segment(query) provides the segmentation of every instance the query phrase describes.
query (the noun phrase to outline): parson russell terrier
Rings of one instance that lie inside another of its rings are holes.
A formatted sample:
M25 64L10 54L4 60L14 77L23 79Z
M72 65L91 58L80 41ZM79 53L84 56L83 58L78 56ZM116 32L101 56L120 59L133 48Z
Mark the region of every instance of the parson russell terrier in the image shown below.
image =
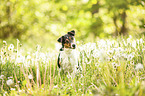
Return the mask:
M78 72L78 68L79 70L80 68L78 60L78 56L76 50L75 37L74 39L75 33L75 31L73 30L64 35L60 37L57 41L61 43L62 45L62 49L61 47L60 52L59 54L57 63L59 68L61 69L59 70L65 72L63 73L68 73L70 74Z

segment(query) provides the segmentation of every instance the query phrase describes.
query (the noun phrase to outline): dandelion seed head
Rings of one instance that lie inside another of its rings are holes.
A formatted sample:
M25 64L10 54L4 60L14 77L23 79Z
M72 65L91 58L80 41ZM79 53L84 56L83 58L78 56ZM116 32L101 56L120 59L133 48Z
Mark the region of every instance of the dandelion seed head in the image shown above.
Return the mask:
M15 88L12 88L9 90L14 91L15 91Z
M41 47L42 46L38 45L36 47L37 51L40 51Z
M140 63L138 63L135 68L137 70L143 69L144 68L142 64Z
M41 59L44 60L46 60L46 55L43 53L41 53L39 54Z
M137 40L133 40L132 43L132 47L136 48L136 44L137 46L136 41Z
M5 91L3 95L3 96L7 96L7 91Z
M3 44L7 45L7 42L5 41L3 41Z
M12 50L13 52L14 46L15 45L11 44L10 45L8 48L8 50Z
M107 57L107 55L105 51L106 50L101 49L98 53L99 58L100 56L99 61L101 62L106 61Z
M10 79L6 81L7 85L9 86L13 84L14 83L12 79Z
M15 85L15 87L19 87L19 85Z
M33 75L31 73L28 77L29 79L33 79Z
M92 94L92 92L89 92L89 94Z
M8 79L12 79L14 77L11 76L9 77L8 78Z
M129 61L133 59L135 53L132 53L128 55L127 58Z
M28 60L32 58L31 57L29 54L27 57Z
M25 90L23 88L22 90L18 90L19 93L25 92Z
M18 44L20 42L18 38L17 40Z
M58 88L58 85L54 86L52 87L54 88Z
M16 59L16 63L24 63L25 57L21 55L19 55Z
M0 79L3 79L4 77L4 75L0 75Z
M144 42L144 41L141 37L140 42L142 45Z
M4 75L0 75L0 79L3 79L4 77Z
M81 83L82 87L84 84Z

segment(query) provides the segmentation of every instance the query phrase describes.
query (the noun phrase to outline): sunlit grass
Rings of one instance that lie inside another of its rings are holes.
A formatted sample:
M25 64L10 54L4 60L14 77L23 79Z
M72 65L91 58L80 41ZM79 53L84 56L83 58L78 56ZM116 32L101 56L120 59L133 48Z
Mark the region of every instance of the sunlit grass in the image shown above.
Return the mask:
M37 47L31 51L26 51L21 44L21 43L18 39L15 46L12 44L8 44L4 40L2 46L0 50L1 51L0 58L0 89L0 95L11 95L15 96L18 95L22 96L29 95L38 96L38 95L42 96L57 95L63 96L68 95L78 96L87 95L94 96L92 95L100 96L104 95L115 96L143 96L145 93L145 73L144 69L145 63L145 56L144 58L145 48L144 37L136 39L130 36L129 38L123 39L125 38L111 39L102 39L97 41L93 43L89 43L81 44L77 42L79 54L79 61L82 68L82 71L74 78L66 74L59 73L59 70L57 66L57 62L58 50L54 49L53 51L48 50L42 51L41 46L37 45Z

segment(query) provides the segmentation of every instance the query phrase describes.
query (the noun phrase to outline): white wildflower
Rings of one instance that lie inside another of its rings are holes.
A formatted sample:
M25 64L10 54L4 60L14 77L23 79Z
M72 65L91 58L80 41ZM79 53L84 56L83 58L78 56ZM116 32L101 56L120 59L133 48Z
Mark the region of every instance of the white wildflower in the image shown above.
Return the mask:
M142 45L144 42L144 41L141 37L140 42Z
M18 90L19 93L25 92L25 90L23 88L22 90Z
M33 79L33 75L31 73L28 77L29 79Z
M132 45L132 47L136 48L136 44L137 46L136 41L137 40L133 40Z
M144 68L142 64L140 63L138 63L135 68L136 70L143 69Z
M3 95L3 96L7 96L7 91L5 91Z
M41 47L42 46L38 45L36 47L37 51L40 51Z
M99 60L102 62L106 60L107 58L106 59L107 55L105 51L106 50L101 49L98 53L99 58L100 56Z
M17 39L17 43L20 43L19 39Z
M26 53L30 55L30 52L28 52Z
M9 77L8 78L8 79L12 79L14 77L11 76Z
M73 84L69 85L72 86L73 86Z
M39 55L42 60L46 60L46 55L44 53L40 53Z
M120 64L118 64L114 62L113 61L112 65L115 70L119 65L120 67Z
M7 85L9 85L9 86L13 84L14 83L12 79L10 79L6 81Z
M13 91L11 90L15 91L15 88L11 88L10 90Z
M19 55L16 60L17 63L24 63L25 57L21 55Z
M129 61L133 59L134 57L135 52L134 54L134 52L132 53L127 56L127 60L129 60Z
M136 40L137 44L140 44L140 40L138 39Z
M28 60L32 58L31 57L29 54L27 57Z
M58 88L58 85L54 86L52 87L54 88Z
M0 75L0 79L3 79L4 77L4 75Z
M130 34L128 39L127 37L127 43L131 43L132 39L132 36Z
M98 52L100 51L98 49L94 49L92 55L94 58L98 58L99 56Z
M19 87L19 85L15 85L15 87Z
M109 55L114 53L114 50L108 50L107 53Z
M18 90L19 93L23 92L21 91L23 90Z
M81 49L88 49L85 51L90 51L96 49L96 43L87 43L81 47L84 47Z
M89 94L92 94L92 92L89 92Z
M7 44L6 41L3 41L3 44Z
M119 53L124 51L124 49L120 47L116 48L115 51L117 51Z
M14 49L14 45L12 44L10 44L10 47L9 45L8 50L13 50Z

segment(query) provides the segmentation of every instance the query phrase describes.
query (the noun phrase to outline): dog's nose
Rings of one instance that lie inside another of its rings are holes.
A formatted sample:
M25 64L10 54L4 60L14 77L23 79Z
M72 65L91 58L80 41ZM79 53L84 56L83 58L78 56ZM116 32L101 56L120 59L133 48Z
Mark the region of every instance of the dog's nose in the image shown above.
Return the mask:
M76 45L74 44L72 44L72 48L75 49Z

